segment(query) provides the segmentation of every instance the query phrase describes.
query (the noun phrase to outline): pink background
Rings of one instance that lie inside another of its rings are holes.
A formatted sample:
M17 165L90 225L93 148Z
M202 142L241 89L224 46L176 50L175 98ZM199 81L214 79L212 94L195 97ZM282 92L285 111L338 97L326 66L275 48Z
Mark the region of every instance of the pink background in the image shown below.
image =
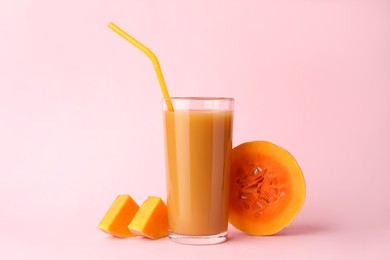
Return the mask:
M66 1L32 0L3 1L0 7L0 259L236 259L240 258L283 259L390 259L390 253L390 83L390 2L385 0L349 1L317 0L235 1L231 0L189 1L70 0ZM149 194L165 198L165 183L161 96L153 68L146 56L108 29L107 25L111 20L152 49L160 60L171 96L228 96L236 99L234 145L253 140L269 140L286 148L295 156L304 172L307 184L307 198L304 208L293 223L278 235L270 237L249 237L231 227L229 241L218 246L194 247L174 244L167 238L155 241L139 238L113 239L95 228L117 194L130 194L140 204Z

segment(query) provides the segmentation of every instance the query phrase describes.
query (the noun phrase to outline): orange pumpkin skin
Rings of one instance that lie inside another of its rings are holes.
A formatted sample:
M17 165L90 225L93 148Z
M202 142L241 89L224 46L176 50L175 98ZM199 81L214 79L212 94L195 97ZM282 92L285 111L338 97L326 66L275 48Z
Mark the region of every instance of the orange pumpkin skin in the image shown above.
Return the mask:
M264 141L254 141L252 142L244 143L234 148L232 152L229 207L229 222L238 229L250 235L271 235L278 232L290 224L299 213L304 203L306 192L305 180L302 172L298 164L292 155L285 149L270 142Z

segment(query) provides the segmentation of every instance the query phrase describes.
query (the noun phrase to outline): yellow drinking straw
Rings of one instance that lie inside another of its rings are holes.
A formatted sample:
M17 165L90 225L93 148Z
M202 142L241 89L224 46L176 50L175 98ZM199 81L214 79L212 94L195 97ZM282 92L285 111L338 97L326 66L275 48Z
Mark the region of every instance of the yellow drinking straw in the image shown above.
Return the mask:
M157 75L161 90L164 98L170 98L165 82L160 65L160 64L155 54L152 52L144 45L131 36L116 25L114 23L110 22L108 25L108 27L128 41L143 52L149 57L152 62ZM170 100L166 100L168 110L173 112L173 106Z

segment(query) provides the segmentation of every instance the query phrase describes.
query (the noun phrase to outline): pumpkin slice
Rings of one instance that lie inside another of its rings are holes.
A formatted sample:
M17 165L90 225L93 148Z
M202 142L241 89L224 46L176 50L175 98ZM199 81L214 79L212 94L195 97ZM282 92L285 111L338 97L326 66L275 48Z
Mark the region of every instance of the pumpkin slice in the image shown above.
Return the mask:
M131 237L135 236L135 234L131 233L128 227L129 224L135 215L139 208L138 204L128 195L118 195L117 197L110 207L101 221L97 227L104 232L120 238Z
M283 148L267 141L255 141L244 143L234 148L232 152L230 196L229 201L229 222L238 229L250 235L271 235L277 233L291 223L303 206L305 198L305 182L304 177L300 168L293 156Z
M167 207L161 198L157 197L149 196L145 201L134 217L129 226L130 231L135 234L140 235L152 239L158 239L164 237L168 235L168 220Z

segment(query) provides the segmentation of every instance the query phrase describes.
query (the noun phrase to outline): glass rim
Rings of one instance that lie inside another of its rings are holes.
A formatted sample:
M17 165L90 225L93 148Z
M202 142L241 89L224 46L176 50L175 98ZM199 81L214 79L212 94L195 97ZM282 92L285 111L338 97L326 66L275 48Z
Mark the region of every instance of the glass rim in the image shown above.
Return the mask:
M195 100L205 101L209 100L213 100L230 101L234 101L234 98L226 97L171 97L169 98L162 98L162 100Z

